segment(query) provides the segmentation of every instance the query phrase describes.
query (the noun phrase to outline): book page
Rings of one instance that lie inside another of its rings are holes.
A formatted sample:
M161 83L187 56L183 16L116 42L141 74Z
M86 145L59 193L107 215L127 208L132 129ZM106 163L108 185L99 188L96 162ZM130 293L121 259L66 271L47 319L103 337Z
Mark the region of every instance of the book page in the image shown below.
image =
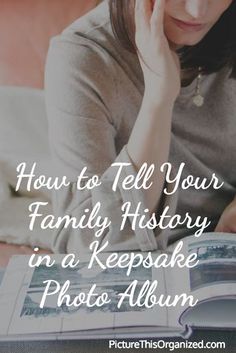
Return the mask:
M37 268L33 269L28 266L28 262L29 258L24 256L18 256L13 258L8 268L4 281L0 295L0 308L4 315L5 320L0 324L0 335L8 335L57 333L92 330L113 329L117 327L167 327L167 318L166 309L156 306L150 310L145 307L131 307L125 298L119 308L117 307L118 297L118 293L123 293L133 280L139 280L134 297L139 292L143 283L147 280L151 281L155 278L158 278L159 285L155 293L157 296L165 292L163 269L159 269L154 272L152 268L148 269L140 266L133 270L128 278L125 274L125 269L118 268L101 270L98 266L88 270L85 258L74 268L63 269L60 265L61 256L54 256L56 262L51 268L41 265ZM57 296L48 296L46 300L43 308L40 308L40 302L45 289L44 280L48 280L49 278L55 280L62 285L66 280L70 280L70 286L66 294L70 296L71 300L78 296L80 292L88 293L92 285L96 283L96 296L104 292L109 293L110 302L100 307L95 306L91 308L83 305L77 307L65 305L57 306Z
M176 304L173 306L167 307L168 326L172 326L181 325L179 321L181 315L183 311L187 309L189 305L189 301L187 299L186 303L183 303L182 298L188 298L191 294L189 283L189 270L186 266L180 267L177 264L172 267L168 267L164 269L165 274L166 290L170 297L174 300L176 299ZM181 239L185 241L183 241L183 246L181 250L181 255L182 253L185 259L186 259L188 255L188 248L187 244L186 239ZM169 254L169 258L173 257L173 253L176 246L178 242L168 248Z
M185 311L181 317L181 323L186 323L188 326L201 328L222 329L222 328L227 329L236 329L236 310L235 299L225 298L219 298L217 299L209 300L201 302L200 304L193 308L189 310Z
M169 325L177 321L182 321L181 316L186 310L198 312L199 304L204 301L215 300L216 304L216 299L222 302L222 298L228 298L228 302L223 306L236 315L236 311L230 310L230 299L236 298L236 239L232 234L206 233L199 238L193 236L184 238L182 252L186 257L191 254L197 253L197 265L191 268L180 268L177 266L165 269L165 275L167 286L167 292L172 294L172 298L175 294L185 293L195 299L197 304L190 308L188 304L181 306L179 302L175 307L168 308L168 321ZM176 245L174 243L169 249L171 255ZM215 304L207 307L209 310L214 311ZM198 313L203 319L204 315ZM208 318L211 317L209 311ZM228 317L232 316L229 313ZM204 313L207 311L204 309Z
M236 239L234 235L222 233L213 233L197 239L191 238L188 242L188 253L196 252L198 256L198 265L189 271L189 281L190 291L194 293L200 300L204 300L208 298L213 298L221 296L235 296L236 292Z

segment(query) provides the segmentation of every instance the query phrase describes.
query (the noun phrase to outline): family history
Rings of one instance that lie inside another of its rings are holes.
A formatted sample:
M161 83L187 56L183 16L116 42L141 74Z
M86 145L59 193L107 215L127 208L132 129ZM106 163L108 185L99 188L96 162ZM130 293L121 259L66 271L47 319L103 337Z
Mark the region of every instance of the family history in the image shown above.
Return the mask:
M196 229L195 235L199 237L210 224L210 222L207 217L203 217L199 216L194 220L189 213L182 215L177 214L173 215L168 214L169 206L166 206L163 212L157 216L154 212L150 217L149 209L145 208L141 213L142 205L140 201L133 212L132 209L134 208L131 202L126 202L121 206L122 214L122 218L120 226L121 232L129 221L133 230L140 229L149 229L153 230L157 228L162 229L173 229L179 226L183 226L183 225L189 229ZM102 236L107 229L111 226L111 222L108 217L101 217L100 212L102 207L101 202L97 202L91 209L86 208L83 215L79 219L75 216L67 215L57 217L51 214L44 216L42 210L42 208L48 205L48 202L36 201L29 206L30 215L29 213L30 220L29 229L33 230L37 219L39 221L40 228L44 230L49 229L58 229L62 227L65 229L69 228L76 229L96 229L95 234L96 238Z

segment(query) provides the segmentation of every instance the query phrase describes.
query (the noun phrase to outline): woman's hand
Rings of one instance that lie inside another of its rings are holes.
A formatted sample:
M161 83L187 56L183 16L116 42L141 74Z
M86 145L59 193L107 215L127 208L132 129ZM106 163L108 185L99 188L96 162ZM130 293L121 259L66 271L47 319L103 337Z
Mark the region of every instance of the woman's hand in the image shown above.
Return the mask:
M153 0L136 0L135 14L136 32L136 42L140 63L144 74L145 90L145 96L148 101L152 103L163 104L164 101L168 104L173 104L179 94L181 85L180 70L180 64L178 56L170 47L170 46L164 32L164 16L165 0L156 0L153 5Z
M215 230L215 232L221 232L232 233L236 233L236 197L233 202L227 207L223 213Z

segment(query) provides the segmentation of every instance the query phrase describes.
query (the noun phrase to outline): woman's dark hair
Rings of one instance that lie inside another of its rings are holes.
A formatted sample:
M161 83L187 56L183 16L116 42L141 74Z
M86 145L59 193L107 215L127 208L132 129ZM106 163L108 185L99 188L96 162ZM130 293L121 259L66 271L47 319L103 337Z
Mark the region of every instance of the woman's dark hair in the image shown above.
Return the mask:
M181 66L185 69L196 69L201 66L204 73L208 74L219 71L222 68L226 66L232 68L232 75L236 78L236 0L233 0L232 3L213 27L199 43L194 46L185 46L178 51L181 59ZM109 0L110 16L112 28L115 36L119 41L123 47L136 54L137 50L135 43L135 23L134 16L135 0Z

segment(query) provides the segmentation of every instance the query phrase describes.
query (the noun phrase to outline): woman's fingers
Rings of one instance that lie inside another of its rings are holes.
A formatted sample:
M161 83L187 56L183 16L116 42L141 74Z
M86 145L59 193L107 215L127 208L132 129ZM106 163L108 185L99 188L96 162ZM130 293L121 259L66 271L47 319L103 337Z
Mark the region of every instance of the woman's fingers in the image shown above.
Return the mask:
M153 11L151 18L151 30L153 34L163 34L164 32L164 16L165 4L165 0L155 0Z
M214 230L214 232L223 232L223 226L222 228L221 224L218 224Z
M135 16L136 32L145 32L150 30L150 22L152 14L152 0L136 0L135 11Z

